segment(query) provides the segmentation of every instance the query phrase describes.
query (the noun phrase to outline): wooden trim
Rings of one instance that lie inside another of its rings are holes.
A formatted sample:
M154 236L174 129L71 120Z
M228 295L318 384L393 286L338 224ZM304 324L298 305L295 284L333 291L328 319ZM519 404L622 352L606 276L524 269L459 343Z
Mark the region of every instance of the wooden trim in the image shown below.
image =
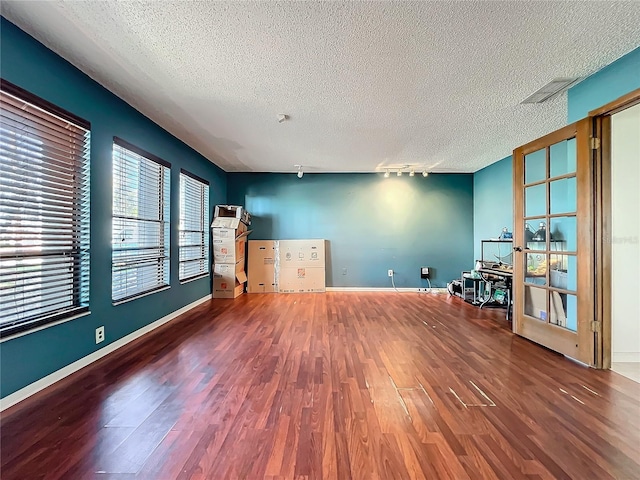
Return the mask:
M589 112L589 117L595 117L605 115L612 115L632 106L636 104L640 103L640 88L637 89L622 96L617 99Z
M577 263L578 275L577 283L578 299L578 328L578 360L590 365L595 365L594 350L594 334L591 330L590 325L595 316L594 305L594 242L593 225L594 221L593 166L593 155L589 142L592 132L592 118L585 118L576 123L577 129L576 145L577 151L577 210L579 214L577 220L578 259Z
M30 103L41 109L59 117L66 121L76 125L87 130L91 128L90 122L32 93L2 78L0 81L0 89L8 94L18 98L23 101Z
M161 165L168 168L171 168L171 163L166 161L163 159L140 148L135 145L128 142L118 137L113 136L113 142L117 145L145 158Z
M530 142L518 148L517 150L522 150L522 155L527 155L531 153L542 149L548 146L562 141L575 136L577 132L576 128L578 123L574 123L546 135ZM524 185L524 176L521 185Z
M514 228L513 233L513 259L514 273L519 268L523 268L523 264L526 253L526 243L524 233L525 225L526 221L524 215L524 151L521 146L513 151L513 191L514 195L513 224ZM513 310L512 331L517 334L521 334L522 329L521 320L524 309L524 283L516 280L515 274L512 282L513 298ZM521 251L517 251L516 248L521 248Z
M596 221L595 225L596 247L596 320L601 322L602 332L599 340L596 344L596 367L607 369L611 368L612 334L611 301L612 269L612 250L611 246L612 226L611 219L612 213L611 186L611 115L604 115L596 118L596 133L601 139L601 148L597 157L596 171L597 175L595 188L596 192Z

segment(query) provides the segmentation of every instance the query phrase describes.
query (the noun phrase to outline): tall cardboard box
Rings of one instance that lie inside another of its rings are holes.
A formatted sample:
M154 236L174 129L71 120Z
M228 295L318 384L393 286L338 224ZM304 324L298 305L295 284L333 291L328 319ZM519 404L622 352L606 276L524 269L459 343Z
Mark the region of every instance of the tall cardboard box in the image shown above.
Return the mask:
M278 284L279 292L284 293L321 293L326 291L326 287L325 268L321 267L289 267L280 269L278 279Z
M250 240L248 243L248 259L247 270L248 274L247 293L270 293L277 292L278 288L275 265L277 258L277 249L278 241L272 240Z
M247 277L244 271L244 257L241 261L235 264L214 264L213 298L236 298L244 292L244 285L247 280Z
M276 265L276 275L279 293L317 293L326 291L325 254L325 239L306 239L304 240L279 240L278 245L278 259Z
M279 264L279 268L308 267L318 267L325 268L325 239L311 239L309 240L280 240L278 246Z
M247 236L252 232L246 230L246 226L236 218L215 218L212 224L212 239L214 259L214 263L235 264L241 259L244 259L245 255Z
M247 280L245 269L246 250L247 236L252 232L247 230L247 226L237 217L216 217L212 223L213 270L214 274L213 283L213 298L235 298L244 292L245 284Z

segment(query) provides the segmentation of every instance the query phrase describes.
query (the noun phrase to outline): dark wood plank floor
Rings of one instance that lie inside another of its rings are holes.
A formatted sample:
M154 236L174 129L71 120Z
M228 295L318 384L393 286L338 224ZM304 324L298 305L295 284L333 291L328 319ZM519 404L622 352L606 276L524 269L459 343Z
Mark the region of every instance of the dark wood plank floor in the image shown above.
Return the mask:
M511 334L502 310L480 310L449 296L385 293L329 293L304 295L246 295L234 301L209 301L129 347L78 373L5 414L1 424L1 479L376 479L640 479L640 385L614 373L591 370Z

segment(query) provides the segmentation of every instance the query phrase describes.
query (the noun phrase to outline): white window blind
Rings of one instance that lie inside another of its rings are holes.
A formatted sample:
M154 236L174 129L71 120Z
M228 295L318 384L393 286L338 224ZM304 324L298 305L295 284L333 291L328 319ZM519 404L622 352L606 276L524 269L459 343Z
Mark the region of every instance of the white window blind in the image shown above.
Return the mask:
M112 301L117 302L124 301L148 292L152 292L169 285L169 222L170 164L118 138L114 138L113 153L113 210L112 233Z
M184 281L207 275L209 271L208 260L209 245L208 222L209 200L209 182L198 177L182 169L180 175L180 219L179 242L179 280Z
M0 89L0 336L6 336L65 318L88 310L89 292L89 163L90 127L89 123L3 80Z

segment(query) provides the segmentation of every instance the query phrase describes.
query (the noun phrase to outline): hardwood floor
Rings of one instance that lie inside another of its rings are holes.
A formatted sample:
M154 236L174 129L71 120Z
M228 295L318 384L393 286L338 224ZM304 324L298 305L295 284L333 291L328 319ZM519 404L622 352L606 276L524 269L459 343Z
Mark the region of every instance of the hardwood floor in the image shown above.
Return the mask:
M613 372L591 370L511 334L502 310L480 310L449 296L387 293L329 293L302 295L285 294L245 295L233 301L209 301L126 349L111 356L5 413L1 426L1 479L367 479L640 479L640 385Z

